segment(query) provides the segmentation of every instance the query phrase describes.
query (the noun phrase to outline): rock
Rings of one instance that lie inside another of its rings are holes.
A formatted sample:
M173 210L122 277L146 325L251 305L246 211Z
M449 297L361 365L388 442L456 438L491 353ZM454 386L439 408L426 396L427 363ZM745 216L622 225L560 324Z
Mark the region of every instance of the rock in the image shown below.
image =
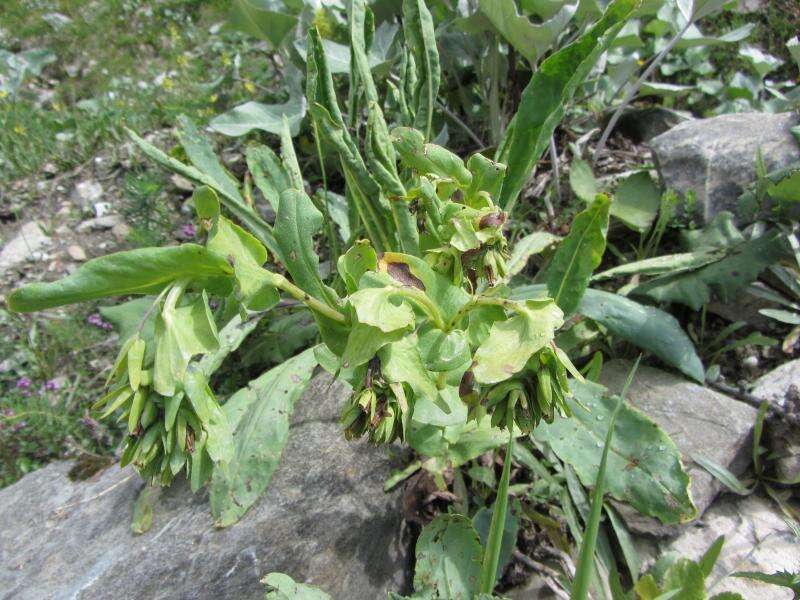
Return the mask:
M116 214L111 214L86 220L82 222L77 226L76 231L81 233L93 230L95 231L99 231L111 229L123 222L121 216Z
M766 9L768 4L768 0L739 0L738 4L735 8L738 12L746 14L749 13L759 12Z
M123 241L130 235L131 229L127 224L123 222L119 222L112 227L112 233L118 241Z
M95 217L102 217L109 214L112 210L112 206L110 202L95 202L93 205L93 210Z
M71 482L67 479L70 463L53 463L0 491L0 588L5 596L22 600L43 598L264 599L264 587L258 580L271 571L283 571L299 581L321 586L334 598L373 600L386 597L389 590L402 592L406 586L406 552L400 538L400 491L385 495L382 488L391 468L383 450L361 442L346 443L338 423L339 410L346 396L345 388L324 376L316 377L297 405L282 462L261 501L238 523L226 529L214 529L205 491L193 496L186 486L177 482L161 494L150 531L134 537L129 529L133 503L142 483L132 471L113 466L85 482Z
M102 198L103 192L103 188L100 183L90 179L77 183L75 187L75 194L81 205L87 208Z
M66 248L67 253L72 260L80 262L87 260L87 256L85 250L81 246L75 245L71 245Z
M637 143L646 142L659 135L664 133L678 124L691 119L691 115L659 106L640 108L630 107L623 111L616 126L616 130L621 134ZM609 111L609 118L614 111Z
M43 231L41 224L35 221L31 221L22 225L15 237L10 240L3 248L0 252L0 271L16 267L28 260L33 260L38 256L42 255L41 250L51 242L51 238Z
M750 393L758 399L769 402L783 411L784 415L771 419L766 430L766 441L769 449L775 458L776 475L780 479L786 481L800 480L800 358L786 363L758 379Z
M757 151L761 149L768 172L788 167L800 161L800 148L789 130L798 123L798 117L791 113L772 114L760 113L741 113L685 122L650 141L654 159L664 186L684 194L691 190L695 191L699 216L707 223L721 211L728 210L735 212L738 198L749 184L756 180L755 164Z
M736 475L740 475L750 463L752 448L751 438L757 412L753 407L669 373L650 367L640 367L626 397L629 402L656 422L673 440L682 454L683 463L691 479L691 496L701 516L722 488L722 484L692 460L692 455L699 454L727 468ZM627 505L619 505L620 512L633 532L664 536L678 532L677 526L665 526L654 519L642 515ZM600 382L616 393L621 392L631 365L629 361L613 360L603 368Z
M725 535L725 543L714 569L706 582L710 596L727 591L739 593L747 600L790 600L793 596L789 589L741 578L727 577L730 573L738 571L757 571L770 574L782 570L797 572L800 567L800 547L778 506L768 499L757 495L742 497L725 495L716 502L699 521L689 526L675 539L659 545L658 553L672 551L683 557L696 561L701 558L718 536Z
M174 174L169 178L172 183L178 190L186 192L193 192L195 187L193 183L188 179L178 174Z

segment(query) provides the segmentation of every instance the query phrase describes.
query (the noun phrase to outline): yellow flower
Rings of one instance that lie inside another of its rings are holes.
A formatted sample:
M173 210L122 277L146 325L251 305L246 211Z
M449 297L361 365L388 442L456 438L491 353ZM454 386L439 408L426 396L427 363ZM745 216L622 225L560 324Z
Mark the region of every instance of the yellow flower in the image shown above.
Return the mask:
M162 83L162 87L166 90L169 91L173 89L174 88L174 84L173 80L169 77L165 77Z
M52 105L53 110L57 112L61 112L63 108L63 107L60 103L56 101L57 102L53 102Z
M254 84L250 81L245 81L244 83L244 87L246 91L250 94L254 94L256 90L256 88Z
M186 68L188 66L189 62L188 58L184 53L177 58L177 62L178 66L182 68Z
M217 102L218 98L218 96L215 92L215 94L212 94L209 98L209 102L213 104Z
M6 99L5 98L8 96L8 92L4 90L0 90L0 100Z
M223 52L220 57L221 62L224 67L229 67L232 63L231 57L229 56L227 52Z
M14 128L14 132L20 135L22 135L26 133L26 131L25 127L20 124L16 124Z

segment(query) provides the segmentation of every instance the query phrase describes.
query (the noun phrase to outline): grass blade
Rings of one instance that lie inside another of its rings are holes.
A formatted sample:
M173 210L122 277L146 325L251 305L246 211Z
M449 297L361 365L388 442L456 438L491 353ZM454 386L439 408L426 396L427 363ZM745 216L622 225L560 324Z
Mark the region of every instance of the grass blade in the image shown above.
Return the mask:
M641 355L632 367L613 414L610 421L594 491L591 510L584 534L573 584L571 596L572 600L586 600L588 596L588 591L593 572L593 559L602 511L606 467L614 429L614 423L641 360Z
M510 432L502 475L497 492L497 496L494 506L488 539L484 553L479 583L478 593L491 594L495 584L508 505L508 492L510 473L510 466L512 461L514 436Z

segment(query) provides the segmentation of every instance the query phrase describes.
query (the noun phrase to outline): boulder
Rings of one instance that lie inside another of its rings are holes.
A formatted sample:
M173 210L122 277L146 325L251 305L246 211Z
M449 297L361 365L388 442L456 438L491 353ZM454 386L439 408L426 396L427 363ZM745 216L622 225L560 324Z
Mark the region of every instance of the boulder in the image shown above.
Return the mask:
M789 128L798 124L798 116L792 113L771 114L761 113L741 113L685 122L652 139L650 145L663 185L684 194L693 189L696 195L698 215L707 223L723 210L736 212L738 198L748 185L756 180L756 155L760 147L768 172L789 167L800 162L800 149Z
M735 571L755 571L772 574L778 571L797 572L800 567L800 546L779 507L769 499L756 495L741 497L725 495L716 502L699 521L685 528L678 537L659 546L658 553L675 552L680 556L696 561L700 559L720 534L725 536L725 543L713 571L706 581L710 596L728 591L741 594L747 600L790 600L794 596L788 589L747 579L728 576ZM649 556L650 562L656 556Z
M800 358L784 364L759 378L752 389L752 395L761 400L770 402L773 407L778 408L781 414L770 420L766 432L766 440L770 454L774 457L774 461L777 477L784 481L800 481Z
M647 142L655 137L664 133L679 124L691 119L691 115L659 106L650 106L645 108L628 107L623 111L616 126L616 131L636 143ZM614 112L610 110L608 117Z
M25 261L35 259L38 252L51 243L51 239L43 230L41 224L35 221L31 221L22 225L16 235L4 246L0 252L0 272L16 267L24 263Z
M715 391L688 381L679 376L641 365L625 399L656 422L673 440L682 454L682 461L691 479L690 489L692 498L701 516L722 488L722 484L692 459L693 455L699 454L727 468L738 476L750 465L752 449L752 432L757 412L754 408ZM642 515L627 505L619 504L620 512L630 529L635 532L663 536L675 534L679 529L675 526L665 526L656 520ZM629 361L613 360L603 368L600 382L616 394L621 392L631 366Z
M263 497L240 522L226 529L214 529L205 491L192 496L186 485L178 482L163 492L155 506L152 529L139 536L131 534L132 505L143 483L133 471L113 466L84 482L71 482L67 476L71 464L57 462L29 475L0 493L0 597L24 600L44 598L263 599L265 591L260 579L269 572L282 571L301 581L320 586L334 598L365 599L386 598L388 590L403 591L406 584L407 553L401 537L400 493L386 494L381 490L391 468L383 450L363 443L346 443L338 424L339 409L347 394L344 387L323 376L314 378L308 390L298 402L283 459Z

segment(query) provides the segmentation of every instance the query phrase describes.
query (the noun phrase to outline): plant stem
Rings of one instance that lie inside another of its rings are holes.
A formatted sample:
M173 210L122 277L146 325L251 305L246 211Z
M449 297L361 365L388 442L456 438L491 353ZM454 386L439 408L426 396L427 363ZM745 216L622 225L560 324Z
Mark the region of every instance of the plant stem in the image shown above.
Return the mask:
M288 293L298 300L302 302L312 310L329 318L340 323L346 323L347 319L342 313L310 295L292 283L282 275L266 271L270 277L270 283L276 287Z
M436 327L442 330L446 330L447 326L437 306L421 291L415 288L407 287L397 287L392 294L401 296L415 303L433 320Z

